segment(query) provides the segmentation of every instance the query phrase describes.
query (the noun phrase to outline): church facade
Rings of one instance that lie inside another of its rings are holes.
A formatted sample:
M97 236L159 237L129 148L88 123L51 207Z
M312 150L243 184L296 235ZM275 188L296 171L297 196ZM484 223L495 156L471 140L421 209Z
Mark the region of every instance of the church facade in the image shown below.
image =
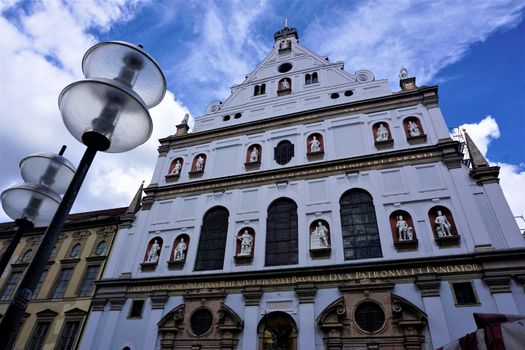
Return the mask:
M332 62L301 45L295 28L285 28L275 34L275 44L268 56L239 84L233 86L228 99L210 103L206 115L197 118L191 134L185 117L176 134L160 140L159 155L154 174L133 224L119 229L104 274L97 287L80 345L80 349L302 349L434 349L475 329L472 312L525 314L525 244L498 183L498 168L488 164L470 138L466 136L471 165L465 165L459 143L452 140L438 105L438 87L419 87L404 68L400 73L400 91L392 91L387 80L377 80L369 70L347 73L342 62Z

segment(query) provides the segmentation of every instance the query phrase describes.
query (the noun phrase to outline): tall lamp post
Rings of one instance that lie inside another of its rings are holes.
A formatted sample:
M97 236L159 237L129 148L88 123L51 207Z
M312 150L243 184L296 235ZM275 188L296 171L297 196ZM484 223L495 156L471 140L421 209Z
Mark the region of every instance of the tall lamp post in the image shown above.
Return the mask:
M15 295L0 323L0 350L9 349L20 329L27 305L30 300L50 254L90 166L97 152L102 151L117 153L130 150L147 141L152 131L152 121L148 110L161 102L166 90L166 80L159 66L141 47L123 42L104 42L96 45L89 49L84 56L82 63L83 74L87 79L69 84L59 95L59 108L66 127L73 136L87 146L85 152L57 210L43 237L34 257L20 283Z
M67 146L63 146L59 154L47 153L41 153L28 156L21 160L19 165L22 177L26 183L16 185L3 191L0 195L2 206L7 215L15 221L16 230L6 250L0 258L0 277L11 259L13 253L17 246L23 233L35 226L39 227L47 226L56 211L61 200L60 195L64 194L75 172L75 166L62 156Z

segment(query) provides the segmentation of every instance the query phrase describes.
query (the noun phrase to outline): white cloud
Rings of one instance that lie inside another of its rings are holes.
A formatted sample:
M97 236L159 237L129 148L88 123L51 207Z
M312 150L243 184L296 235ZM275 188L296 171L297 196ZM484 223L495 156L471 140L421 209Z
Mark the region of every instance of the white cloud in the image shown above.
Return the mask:
M515 216L521 215L525 215L525 185L525 168L522 166L499 162L492 162L488 159L490 165L495 165L500 166L500 184L511 209ZM459 129L465 129L483 155L486 157L490 143L500 137L500 132L496 120L491 116L487 116L478 123L461 125Z

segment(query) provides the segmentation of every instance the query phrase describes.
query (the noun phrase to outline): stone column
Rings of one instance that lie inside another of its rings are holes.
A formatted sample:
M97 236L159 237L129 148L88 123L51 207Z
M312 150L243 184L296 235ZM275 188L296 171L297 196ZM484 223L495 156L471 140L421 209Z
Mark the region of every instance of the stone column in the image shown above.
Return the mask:
M450 334L447 325L447 321L445 317L445 313L442 302L440 298L440 289L441 281L435 275L422 275L417 277L415 283L417 287L421 292L423 302L428 319L428 324L432 342L432 347L435 348L445 345L451 341Z
M242 341L242 350L252 350L257 349L258 337L257 331L258 319L258 312L260 301L261 296L262 298L263 293L260 287L247 287L242 290L242 293L245 299L244 320L244 325Z
M511 276L485 276L481 279L483 279L484 283L488 286L490 291L493 296L495 302L499 313L506 314L519 314L519 310L517 305L512 295L510 287Z
M116 329L119 316L126 299L122 297L116 297L110 299L110 307L109 314L106 319L106 322L104 328L101 333L97 335L100 339L98 350L112 350L112 342Z
M316 343L315 334L316 329L315 324L315 315L314 304L317 287L312 284L300 284L295 287L295 291L299 300L299 329L298 333L299 343L299 350L305 350L314 348Z
M158 330L157 323L161 320L164 309L165 304L169 298L166 292L157 292L150 296L152 309L149 315L147 322L145 339L142 348L145 349L154 349L157 340L158 334Z

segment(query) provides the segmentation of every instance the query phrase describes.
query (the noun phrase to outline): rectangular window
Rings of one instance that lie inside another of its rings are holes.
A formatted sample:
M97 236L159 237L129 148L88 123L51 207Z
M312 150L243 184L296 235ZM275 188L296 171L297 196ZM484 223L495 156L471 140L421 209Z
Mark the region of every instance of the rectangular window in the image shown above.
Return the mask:
M68 284L71 278L73 270L73 268L63 268L60 273L59 277L51 294L51 298L55 299L57 298L61 298L63 297Z
M456 305L468 305L479 304L479 301L477 299L472 282L457 282L452 283L452 287L455 297Z
M141 318L144 305L144 300L132 300L132 303L130 309L128 318Z
M51 323L50 321L46 321L44 322L39 322L37 323L32 335L31 340L27 348L25 349L30 350L38 350L42 349L46 337Z
M48 271L47 269L43 271L41 276L36 287L35 288L33 296L33 299L37 299L38 295L40 291L44 281L47 276Z
M84 297L89 296L92 294L94 287L94 281L96 280L99 270L100 266L98 265L91 265L93 266L88 266L86 270L78 293L79 297Z
M75 343L76 339L80 326L80 321L67 321L62 331L58 345L56 349L59 350L70 350L74 348Z
M0 294L0 300L9 300L11 299L14 292L18 283L22 276L22 272L20 271L15 271L17 272L12 272L4 286L1 293Z

